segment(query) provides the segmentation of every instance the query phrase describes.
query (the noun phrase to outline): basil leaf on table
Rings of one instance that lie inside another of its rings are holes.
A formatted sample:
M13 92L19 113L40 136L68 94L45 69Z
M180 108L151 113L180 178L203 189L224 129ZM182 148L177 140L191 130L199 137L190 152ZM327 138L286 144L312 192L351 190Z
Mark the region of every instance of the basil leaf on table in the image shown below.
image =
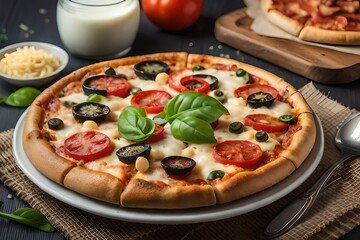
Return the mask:
M15 107L25 107L30 105L41 92L38 89L30 87L24 87L20 88L11 94L5 99L5 103L8 105Z
M118 122L118 130L121 136L128 140L138 142L145 140L151 136L155 129L155 123L150 119L146 117L146 111L142 108L132 106L128 106L122 111L119 117Z
M36 209L30 208L19 208L11 214L0 212L0 217L6 218L17 222L23 224L33 227L46 232L54 232L55 229L41 213L41 212Z
M214 138L214 133L212 128L210 124L202 119L191 116L184 116L186 117L176 119L172 122L171 127L171 131L174 137L181 141L190 142L198 144L203 143L216 143L217 141L215 137Z

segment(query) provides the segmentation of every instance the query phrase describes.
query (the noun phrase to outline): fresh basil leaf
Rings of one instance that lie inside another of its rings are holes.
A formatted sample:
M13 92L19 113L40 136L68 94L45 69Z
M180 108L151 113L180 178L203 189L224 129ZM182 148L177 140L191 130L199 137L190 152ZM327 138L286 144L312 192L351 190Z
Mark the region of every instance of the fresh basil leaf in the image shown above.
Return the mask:
M121 136L128 140L138 142L145 140L151 136L155 129L155 123L150 119L146 117L146 111L142 108L131 106L127 106L122 112L119 117L118 122L118 130Z
M166 124L167 122L166 116L166 112L164 111L160 113L154 117L153 116L153 121L158 124L161 125Z
M179 115L179 113L182 113L188 110L209 106L215 109L219 110L223 113L228 113L228 111L219 101L212 97L208 95L196 92L190 91L188 91L180 94L170 100L166 105L164 109L166 113L168 118L172 119L177 117L174 115Z
M209 123L216 121L223 113L223 111L219 109L215 108L211 106L202 106L204 107L200 107L192 109L187 110L174 115L172 117L168 117L167 119L170 123L175 119L184 116L190 116L198 118L203 120Z
M18 107L25 107L31 105L31 104L37 96L41 93L38 89L30 87L24 87L20 88L8 96L5 101L6 104L11 106Z
M185 117L177 118L172 122L171 127L171 131L174 137L182 141L196 143L216 143L217 141L215 137L214 138L214 133L212 128L210 124L202 119L191 116L187 116Z
M217 141L214 135L214 131L210 124L210 123L215 121L223 114L229 114L228 110L216 99L208 95L196 92L189 91L180 94L170 100L166 105L163 112L158 115L155 119L155 121L166 122L165 119L170 123L172 135L176 138L183 141L194 143L214 143Z
M41 213L41 212L36 209L30 208L20 208L11 214L0 212L0 217L2 217L30 226L41 230L47 232L54 232L55 229Z

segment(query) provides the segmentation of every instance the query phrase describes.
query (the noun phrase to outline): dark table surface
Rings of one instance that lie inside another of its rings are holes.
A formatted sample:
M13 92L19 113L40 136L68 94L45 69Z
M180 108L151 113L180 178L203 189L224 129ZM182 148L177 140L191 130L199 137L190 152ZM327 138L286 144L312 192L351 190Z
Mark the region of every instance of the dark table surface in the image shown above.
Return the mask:
M201 17L193 26L180 32L172 33L162 31L155 26L141 12L141 21L139 31L131 50L126 56L140 55L158 52L183 51L221 56L227 56L265 69L285 79L297 88L304 86L310 80L266 61L239 51L217 41L214 35L214 28L216 19L225 14L244 7L243 2L238 0L205 0ZM34 1L20 0L0 0L0 29L7 29L8 41L0 43L0 49L13 43L25 41L37 41L48 42L64 48L59 36L56 21L56 9L57 1L39 0ZM5 219L0 219L0 239L64 239L60 233L47 233L36 230ZM355 81L349 84L339 85L327 85L315 83L316 87L338 101L352 108L360 109L360 81ZM26 108L16 108L0 105L0 132L14 127L19 118ZM20 207L25 207L29 205L17 197L4 184L0 184L0 200L5 203L0 207L0 211L11 212ZM62 73L62 77L79 68L95 62L74 57L70 55L70 60L68 65ZM0 80L0 96L7 96L18 88ZM360 239L360 226L346 235L343 239ZM20 28L20 24L24 24L34 31L25 31Z

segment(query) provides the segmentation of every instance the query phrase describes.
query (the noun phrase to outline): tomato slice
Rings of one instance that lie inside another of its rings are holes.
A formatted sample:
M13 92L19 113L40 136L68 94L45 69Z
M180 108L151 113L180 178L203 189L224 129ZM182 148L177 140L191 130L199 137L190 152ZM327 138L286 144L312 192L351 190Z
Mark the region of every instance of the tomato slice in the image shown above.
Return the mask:
M88 131L84 132L80 132L73 135L68 138L64 141L64 152L69 156L77 160L82 160L85 162L89 162L110 154L114 150L114 145L110 139L104 134L100 132L92 131Z
M90 87L101 90L106 90L108 96L110 95L122 97L124 98L128 96L131 88L131 86L128 81L124 79L119 77L109 76L103 76L105 77L94 78L89 84Z
M262 150L258 144L249 141L243 140L233 140L229 141L226 141L219 143L214 146L213 153L214 160L223 164L229 164L238 166L243 168L247 168L252 166L257 163L262 159Z
M147 113L160 113L164 108L166 104L172 97L168 92L160 90L148 90L146 91L141 91L137 93L132 97L131 102L132 105L141 107L145 109Z
M238 88L234 91L234 96L236 97L240 97L246 100L248 96L254 93L261 92L263 92L271 94L275 99L278 97L278 90L268 85L258 84L248 84Z
M152 143L157 142L163 139L164 139L165 136L164 127L158 124L155 124L155 129L153 133L146 141L148 143Z
M245 125L253 128L258 131L261 130L268 132L278 132L286 130L289 126L289 125L290 124L279 121L279 119L275 117L265 114L250 114L252 115L247 115L245 118Z
M202 78L196 76L190 75L191 76L186 76L182 78L181 78L180 82L181 86L180 85L181 91L181 92L188 91L193 91L202 93L207 94L210 90L210 85L207 81L202 79Z
M180 83L182 76L187 76L185 75L191 74L192 71L190 69L186 68L180 70L174 71L169 75L168 82L169 86L173 89L179 92L183 92L188 90Z

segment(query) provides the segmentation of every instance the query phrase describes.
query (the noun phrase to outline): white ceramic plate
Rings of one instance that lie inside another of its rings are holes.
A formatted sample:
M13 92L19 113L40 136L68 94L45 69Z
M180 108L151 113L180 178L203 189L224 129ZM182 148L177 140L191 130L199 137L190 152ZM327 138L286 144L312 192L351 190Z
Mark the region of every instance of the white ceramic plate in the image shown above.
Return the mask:
M277 200L286 195L303 183L313 172L318 165L322 157L324 148L324 135L320 120L316 116L316 125L317 131L316 142L310 154L301 166L287 178L281 182L263 191L245 198L225 204L193 209L177 210L158 210L136 209L122 208L121 206L106 203L89 198L67 189L50 180L38 171L27 157L23 149L22 142L22 133L27 112L26 110L19 120L15 128L13 143L13 151L17 163L26 176L40 188L55 198L70 205L88 212L101 216L114 219L141 223L164 224L185 224L214 221L228 218L247 213L269 204Z

